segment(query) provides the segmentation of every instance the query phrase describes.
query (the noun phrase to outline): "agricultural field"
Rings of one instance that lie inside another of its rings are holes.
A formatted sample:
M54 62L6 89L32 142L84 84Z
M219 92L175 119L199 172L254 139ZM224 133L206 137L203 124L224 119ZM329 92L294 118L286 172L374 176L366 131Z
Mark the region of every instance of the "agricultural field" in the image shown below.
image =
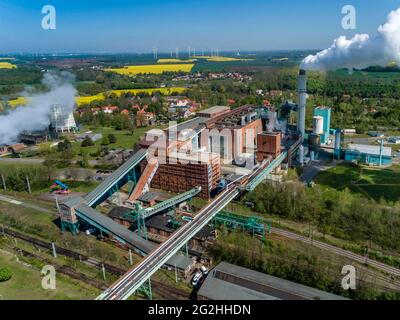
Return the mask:
M17 67L17 66L9 62L4 62L0 61L0 69L13 69Z
M161 64L168 63L181 63L194 62L197 60L193 59L178 59L170 58L166 58L164 59L158 59L157 63Z
M29 100L25 97L18 97L18 98L11 100L8 101L8 104L12 107L16 107L22 105L26 105L28 101Z
M91 96L82 96L76 97L76 101L79 106L84 104L88 104L94 101L101 101L105 99L105 94L109 94L113 93L119 96L125 93L130 93L134 95L141 93L146 93L150 95L154 94L155 92L159 92L164 95L169 95L175 92L179 94L185 92L188 88L180 87L166 87L164 88L157 88L135 89L112 90L110 91Z
M0 283L0 298L4 300L49 300L82 299L94 299L99 292L99 290L91 287L85 283L62 276L57 276L56 281L56 290L46 290L41 287L42 276L40 273L40 269L35 266L22 262L13 255L0 251L0 265L7 268L12 271L12 277L10 280Z
M150 95L154 94L155 92L159 92L164 95L171 95L172 93L176 93L180 94L186 91L188 88L180 87L166 87L164 88L155 88L137 89L133 89L113 90L105 92L90 96L80 96L76 97L76 102L79 106L85 104L89 104L94 101L100 101L105 100L105 94L109 94L113 93L119 96L124 93L130 93L134 95L141 93L146 93ZM25 97L19 97L8 101L8 104L12 107L20 106L22 105L26 105L29 100Z
M240 58L229 57L217 56L199 56L195 58L202 59L206 59L207 61L214 62L225 62L242 61L253 61L256 59Z
M352 164L339 164L339 165L321 173L315 178L315 183L319 184L328 188L333 188L339 190L343 190L347 188L353 193L361 194L371 199L378 201L382 199L389 201L400 201L400 165L394 165L389 168L382 169L359 166L356 166Z
M185 72L190 73L194 65L193 63L181 63L179 64L163 64L147 65L143 65L127 66L123 68L112 68L104 69L104 71L113 72L119 73L119 74L132 76L140 74L161 74L164 72Z

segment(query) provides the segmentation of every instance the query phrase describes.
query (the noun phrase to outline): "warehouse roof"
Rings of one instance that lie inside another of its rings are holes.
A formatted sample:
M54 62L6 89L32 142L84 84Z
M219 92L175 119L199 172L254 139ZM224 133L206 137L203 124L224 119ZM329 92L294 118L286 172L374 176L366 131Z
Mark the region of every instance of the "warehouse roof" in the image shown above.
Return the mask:
M212 270L209 274L198 292L198 295L213 300L305 300L346 300L343 297L329 293L293 282L255 271L224 262L222 262Z
M167 232L172 233L176 230L168 226L168 222L171 218L170 216L166 215L156 215L147 220L146 223L147 228L148 227ZM200 240L205 240L210 236L213 231L213 228L207 225L200 230L195 234L194 238Z
M373 155L380 155L380 146L373 145L357 144L349 144L347 150L350 151ZM384 156L386 156L391 157L392 151L393 150L389 147L383 147L382 154Z

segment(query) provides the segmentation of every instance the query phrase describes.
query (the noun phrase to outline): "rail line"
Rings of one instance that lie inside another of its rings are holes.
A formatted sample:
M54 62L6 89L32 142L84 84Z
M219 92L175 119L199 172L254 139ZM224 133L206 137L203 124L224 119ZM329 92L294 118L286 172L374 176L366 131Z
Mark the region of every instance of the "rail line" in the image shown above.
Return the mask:
M80 253L62 247L56 246L57 254L65 256L92 266L100 270L104 267L105 270L110 273L117 276L121 276L126 273L126 269L121 268L110 264L104 263L96 259ZM189 295L187 292L154 280L152 280L152 287L154 292L159 296L166 299L189 300ZM88 283L94 287L103 290L107 290L108 286L102 282L91 278L77 271L73 267L62 265L56 265L52 262L50 263L55 266L57 271L78 280ZM46 242L20 233L6 228L2 229L3 233L42 248L50 250L52 249L51 243ZM43 261L50 262L46 259L40 256L17 247L14 247L16 251L23 255L33 257Z
M273 227L272 226L271 231L272 232L285 237L311 244L316 247L326 250L351 259L358 262L368 265L400 278L400 270L394 267L388 265L355 253L337 247L320 241L311 239L307 237L303 236L284 230Z

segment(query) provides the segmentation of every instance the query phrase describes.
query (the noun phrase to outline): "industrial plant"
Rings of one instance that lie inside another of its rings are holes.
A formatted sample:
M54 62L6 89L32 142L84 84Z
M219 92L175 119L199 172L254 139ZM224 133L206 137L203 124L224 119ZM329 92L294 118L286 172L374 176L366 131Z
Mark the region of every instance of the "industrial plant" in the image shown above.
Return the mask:
M393 10L391 1L379 1L379 5L357 0L353 5L302 3L295 1L250 1L240 5L218 1L151 3L144 1L115 1L102 6L58 2L51 4L0 5L5 17L2 26L10 34L0 42L0 213L0 300L130 300L129 304L141 318L193 318L197 315L256 318L255 307L265 316L275 300L400 300L400 8ZM133 300L189 300L182 307L178 302L137 304ZM389 14L373 34L362 33L372 29L385 11ZM269 300L267 308L250 300ZM280 303L278 311L284 316L285 310Z

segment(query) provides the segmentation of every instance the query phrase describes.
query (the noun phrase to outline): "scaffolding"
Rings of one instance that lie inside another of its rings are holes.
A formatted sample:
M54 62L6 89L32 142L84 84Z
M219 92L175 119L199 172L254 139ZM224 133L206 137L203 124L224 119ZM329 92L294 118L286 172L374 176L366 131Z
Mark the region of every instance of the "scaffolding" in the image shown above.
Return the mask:
M271 230L271 223L268 221L266 226L263 220L259 217L253 216L245 216L226 211L221 211L216 215L212 221L212 226L217 227L222 225L231 229L240 229L244 232L248 232L254 236L259 235L264 241L266 232L269 234Z
M138 234L143 238L147 240L148 239L147 235L147 231L145 223L146 213L146 209L145 209L141 206L139 202L135 202L134 205L135 206L134 210L130 211L124 215L124 218L130 218L134 220L135 223L136 221Z
M149 278L147 283L144 283L138 290L137 288L136 294L142 294L150 300L153 300L152 289L151 282L150 278Z
M73 222L65 221L61 219L61 230L64 231L69 230L73 235L77 235L78 234L79 226L79 221L75 222L75 223Z

